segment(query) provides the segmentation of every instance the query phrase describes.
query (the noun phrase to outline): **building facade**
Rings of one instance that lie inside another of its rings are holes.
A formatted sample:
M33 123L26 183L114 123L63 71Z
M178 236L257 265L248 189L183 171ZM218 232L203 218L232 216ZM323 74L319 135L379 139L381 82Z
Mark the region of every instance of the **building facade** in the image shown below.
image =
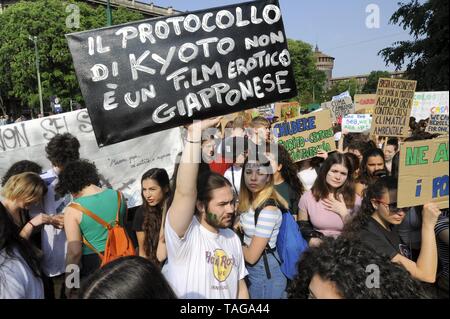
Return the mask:
M335 58L325 54L319 50L318 46L316 45L315 49L314 54L316 61L316 68L321 71L325 72L327 80L325 87L328 90L331 86L332 75L333 71Z

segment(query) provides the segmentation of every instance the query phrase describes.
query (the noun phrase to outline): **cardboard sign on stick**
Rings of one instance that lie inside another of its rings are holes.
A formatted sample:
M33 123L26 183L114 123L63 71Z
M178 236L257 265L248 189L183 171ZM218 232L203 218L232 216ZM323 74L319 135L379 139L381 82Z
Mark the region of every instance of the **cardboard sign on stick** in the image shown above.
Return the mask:
M317 152L320 150L331 152L336 150L332 125L330 118L330 110L324 110L322 111L313 113L285 121L276 123L272 126L274 134L278 139L278 143L283 145L289 153L293 161L296 162L308 159L317 156Z
M397 201L399 207L405 207L422 205L431 202L436 202L441 209L449 208L449 139L447 137L429 140L425 140L405 143L401 145L400 154L399 180L398 189L398 197Z
M354 98L355 108L355 113L360 114L373 114L376 103L377 98L376 94L355 94Z
M386 78L380 78L378 83L377 96L377 100L373 117L371 132L371 135L394 137L408 137L409 121L414 95L416 89L417 81L402 80Z

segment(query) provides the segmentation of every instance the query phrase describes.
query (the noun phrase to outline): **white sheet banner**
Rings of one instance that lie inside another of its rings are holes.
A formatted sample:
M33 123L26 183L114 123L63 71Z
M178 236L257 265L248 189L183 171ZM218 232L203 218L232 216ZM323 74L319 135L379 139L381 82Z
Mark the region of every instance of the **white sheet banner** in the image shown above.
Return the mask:
M102 183L107 187L111 187L124 193L128 200L128 207L134 207L141 204L140 187L141 176L150 168L162 168L167 170L168 174L172 175L177 155L182 149L183 145L179 128L164 131L141 137L99 149L94 134L88 113L85 109L81 110L8 125L0 126L0 176L3 176L11 165L20 160L29 160L37 162L46 170L52 166L46 157L45 147L49 140L57 134L68 132L77 137L81 144L80 153L81 158L87 159L95 163L101 176Z
M411 116L416 118L416 122L417 121L429 118L433 114L449 114L449 91L442 91L438 92L416 92L414 98L412 109Z

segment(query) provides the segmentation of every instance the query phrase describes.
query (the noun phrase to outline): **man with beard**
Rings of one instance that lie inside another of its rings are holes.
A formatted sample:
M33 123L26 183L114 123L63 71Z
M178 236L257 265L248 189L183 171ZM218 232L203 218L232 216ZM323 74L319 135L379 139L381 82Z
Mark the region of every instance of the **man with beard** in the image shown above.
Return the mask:
M227 299L248 298L248 292L244 279L247 274L242 251L241 243L237 235L230 229L235 212L235 198L229 181L219 174L208 172L197 177L201 153L201 131L213 126L218 123L219 119L196 122L188 127L188 131L186 144L178 171L176 188L173 201L168 211L166 221L165 234L168 256L168 263L165 268L164 274L179 298L190 298Z

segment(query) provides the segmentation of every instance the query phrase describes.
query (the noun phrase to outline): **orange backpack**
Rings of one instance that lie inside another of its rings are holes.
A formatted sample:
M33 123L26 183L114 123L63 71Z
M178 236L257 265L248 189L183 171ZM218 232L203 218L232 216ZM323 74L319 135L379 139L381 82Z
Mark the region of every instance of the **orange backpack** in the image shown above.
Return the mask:
M108 263L120 257L131 256L135 255L135 250L133 244L126 231L120 224L119 220L121 204L121 193L117 191L118 197L118 209L114 223L108 223L95 214L78 203L71 203L69 206L80 211L84 214L90 217L107 229L108 231L107 239L105 247L104 254L102 254L95 249L83 235L83 243L92 250L98 254L102 262L100 267L102 267Z

